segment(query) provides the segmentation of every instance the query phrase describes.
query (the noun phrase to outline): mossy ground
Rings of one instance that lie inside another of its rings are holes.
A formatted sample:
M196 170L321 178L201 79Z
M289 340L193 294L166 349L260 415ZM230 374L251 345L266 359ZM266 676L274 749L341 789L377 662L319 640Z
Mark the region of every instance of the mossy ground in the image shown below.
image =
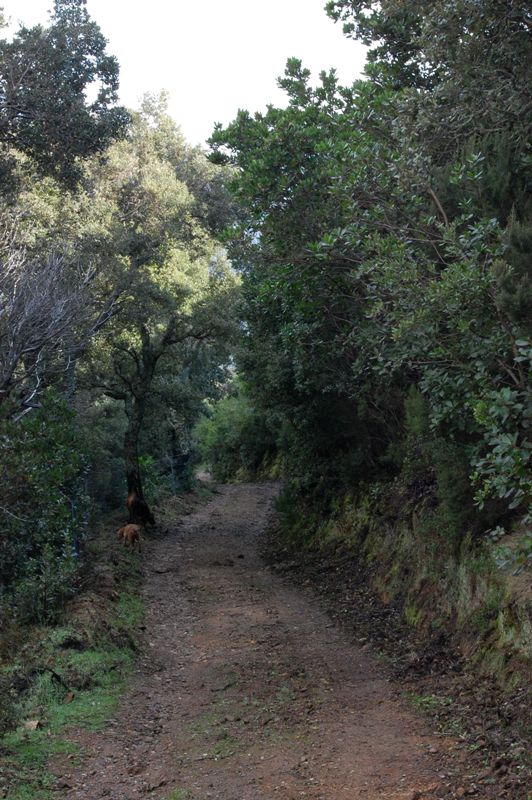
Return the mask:
M61 626L26 629L19 637L17 650L3 659L0 671L9 696L10 722L17 726L3 735L0 745L0 796L8 800L50 800L57 797L57 781L47 767L53 757L66 754L73 760L79 755L76 746L69 741L69 727L73 726L96 730L104 726L112 715L127 679L135 655L135 637L143 612L139 589L140 574L138 556L109 545L111 538L106 529L89 545L93 555L99 553L93 564L101 563L104 552L108 554L115 588L106 596L80 595L66 611Z
M281 496L278 506L282 521L282 538L287 550L332 552L336 549L352 556L367 577L370 586L385 604L394 603L411 629L422 638L428 639L445 634L478 668L479 673L487 673L502 685L514 686L523 664L530 666L532 650L532 594L529 580L525 591L523 579L519 581L519 592L515 588L515 564L501 565L496 558L496 548L488 541L472 537L468 532L458 530L445 506L417 502L406 495L397 500L388 494L385 498L371 491L357 499L348 494L332 503L328 514L309 513L287 493ZM526 564L518 568L523 572L529 570Z

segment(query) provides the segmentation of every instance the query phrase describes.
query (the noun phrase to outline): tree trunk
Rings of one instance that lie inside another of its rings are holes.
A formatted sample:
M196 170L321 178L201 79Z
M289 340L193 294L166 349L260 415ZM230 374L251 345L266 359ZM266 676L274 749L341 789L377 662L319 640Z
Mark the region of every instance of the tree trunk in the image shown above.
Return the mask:
M188 486L189 480L184 476L192 454L182 452L175 429L173 427L170 432L171 463L173 483L173 489L175 493L180 486Z
M124 437L124 459L128 494L127 505L131 523L155 523L154 517L143 495L138 452L138 442L145 411L146 398L142 395L127 398L125 402L128 423Z

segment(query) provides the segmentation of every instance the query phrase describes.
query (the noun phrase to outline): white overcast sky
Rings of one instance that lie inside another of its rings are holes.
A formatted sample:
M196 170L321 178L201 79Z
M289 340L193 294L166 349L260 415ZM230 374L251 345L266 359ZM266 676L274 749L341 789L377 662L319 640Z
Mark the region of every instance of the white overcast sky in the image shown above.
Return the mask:
M191 144L202 143L211 133L215 122L229 123L240 107L252 111L263 110L267 104L284 105L284 94L276 87L276 78L281 75L288 57L299 57L312 72L314 83L322 69L336 68L342 83L351 83L362 71L365 55L363 46L343 36L341 26L332 22L322 9L327 0L189 0L87 0L87 8L109 42L108 50L118 58L121 68L120 89L121 103L136 109L143 94L164 89L170 93L170 112ZM28 25L46 22L53 0L0 0L6 16L13 23L21 21Z

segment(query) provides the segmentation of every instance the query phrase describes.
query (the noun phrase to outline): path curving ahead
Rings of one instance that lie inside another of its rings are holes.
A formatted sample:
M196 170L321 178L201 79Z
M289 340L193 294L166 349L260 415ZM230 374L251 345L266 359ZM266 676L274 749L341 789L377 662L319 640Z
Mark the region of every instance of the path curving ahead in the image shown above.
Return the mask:
M149 797L158 800L297 800L426 800L439 797L438 761L447 744L429 733L418 718L408 710L372 655L352 644L303 590L290 588L261 562L256 543L269 521L277 488L274 484L223 486L211 502L181 522L178 528L166 538L153 542L145 552L147 627L135 675L108 730L101 732L76 731L74 737L85 751L84 763L60 776L72 787L67 793L68 800L131 800Z

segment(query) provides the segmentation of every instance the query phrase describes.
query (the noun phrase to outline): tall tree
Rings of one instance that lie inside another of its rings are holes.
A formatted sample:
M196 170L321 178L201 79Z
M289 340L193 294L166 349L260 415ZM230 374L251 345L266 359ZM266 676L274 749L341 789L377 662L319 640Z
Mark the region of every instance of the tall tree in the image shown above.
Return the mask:
M145 503L139 461L139 442L149 412L156 408L157 383L162 371L167 384L174 381L173 376L192 370L204 357L203 372L215 375L209 363L219 364L228 357L228 342L234 328L234 305L237 282L219 244L213 238L205 222L209 217L200 201L178 177L180 167L192 158L199 162L200 156L186 146L177 130L159 108L154 116L151 100L136 118L129 141L114 145L103 168L104 181L111 187L118 204L118 225L123 257L129 265L128 277L130 284L121 301L121 311L108 327L106 335L94 345L89 385L93 382L110 397L123 403L127 419L123 447L128 491ZM203 156L205 173L220 173L220 169L208 164ZM219 199L215 202L219 213L226 214ZM200 173L199 164L194 173L196 180ZM215 219L218 212L210 211Z
M440 5L390 2L329 4L351 21L354 31L379 42L366 80L344 90L329 76L314 90L299 62L292 61L281 84L289 94L288 109L269 108L265 115L241 112L233 124L213 134L214 159L231 158L238 169L234 182L234 196L248 208L248 224L235 233L232 253L244 266L248 336L241 364L247 379L269 414L276 413L280 445L290 452L291 474L305 489L337 486L379 477L386 480L401 467L401 442L405 434L403 409L413 389L424 395L433 447L454 452L465 476L471 474L479 506L490 496L515 509L530 503L530 331L525 305L532 295L526 252L530 258L530 142L529 86L524 79L530 46L529 15L521 4L456 2ZM445 55L437 35L440 23L448 40ZM426 456L435 476L436 456Z
M49 27L20 28L11 41L4 39L0 41L0 144L3 148L4 173L10 170L9 152L12 148L30 157L45 174L53 174L71 183L80 177L78 158L103 151L113 139L124 133L130 117L124 109L116 105L118 86L118 61L106 52L106 41L96 23L90 19L83 0L56 0ZM87 100L87 92L96 94L94 100Z

